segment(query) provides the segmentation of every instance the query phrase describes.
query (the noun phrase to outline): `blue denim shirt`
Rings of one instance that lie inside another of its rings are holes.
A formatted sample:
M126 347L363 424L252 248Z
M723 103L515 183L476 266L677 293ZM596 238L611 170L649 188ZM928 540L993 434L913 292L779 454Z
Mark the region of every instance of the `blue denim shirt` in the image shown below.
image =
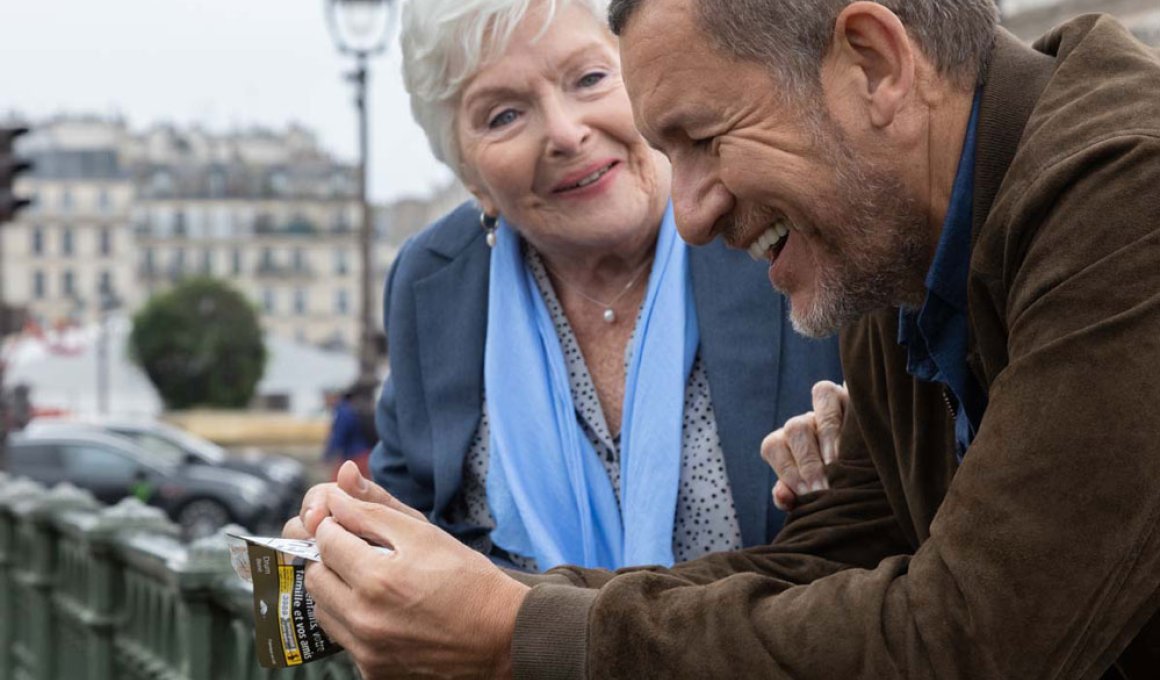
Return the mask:
M967 315L967 282L970 263L976 134L980 99L976 94L947 213L932 264L926 278L927 295L920 309L901 309L898 342L908 350L907 371L913 376L923 381L943 383L949 408L954 411L957 456L961 462L979 427L987 401L986 393L971 372L966 360L969 335Z

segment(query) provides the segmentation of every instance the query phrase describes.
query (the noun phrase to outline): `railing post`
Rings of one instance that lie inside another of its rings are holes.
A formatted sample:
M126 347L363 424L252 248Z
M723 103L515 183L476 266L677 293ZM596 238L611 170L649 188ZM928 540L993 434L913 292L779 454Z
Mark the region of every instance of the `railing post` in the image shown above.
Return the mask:
M69 611L84 629L84 664L75 666L75 672L63 675L91 680L115 680L114 659L114 641L117 627L124 624L124 576L122 563L115 556L115 544L118 539L131 534L147 534L177 537L181 529L168 519L163 510L146 505L134 497L128 497L113 506L104 508L98 514L77 512L67 513L58 522L64 537L72 542L68 547L76 582L58 590L58 605L62 611ZM66 554L62 545L62 563Z
M14 514L20 519L16 532L17 560L18 568L15 574L16 591L22 596L24 606L13 610L25 612L25 619L15 632L16 643L13 649L13 666L20 671L19 677L35 680L54 680L58 649L54 648L56 614L53 594L58 582L56 568L57 534L53 521L55 514L71 510L95 511L100 505L91 494L68 484L60 484L45 494L27 498L14 504Z
M5 473L0 473L0 537L0 680L8 680L15 676L14 669L13 649L17 622L13 614L16 610L15 574L16 570L16 533L17 519L11 511L16 503L47 493L47 489L41 485L23 478L13 478Z
M247 533L245 529L230 524L212 535L197 540L190 544L184 554L170 561L169 565L180 593L177 637L182 648L178 651L179 667L182 677L192 680L223 680L214 671L215 658L220 650L215 649L215 627L223 622L221 615L215 615L214 591L225 581L237 578L230 565L229 539L225 532Z

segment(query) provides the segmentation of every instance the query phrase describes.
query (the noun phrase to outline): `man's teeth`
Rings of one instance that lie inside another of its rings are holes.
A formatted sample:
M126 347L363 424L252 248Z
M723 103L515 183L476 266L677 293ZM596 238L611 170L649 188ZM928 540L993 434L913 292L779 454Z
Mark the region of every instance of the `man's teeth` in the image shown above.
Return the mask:
M782 220L766 230L748 249L748 252L755 261L763 261L768 259L770 250L776 246L784 239L791 229L790 223L786 220Z
M611 170L613 164L611 164L587 176L576 183L567 187L566 190L585 187L597 181Z

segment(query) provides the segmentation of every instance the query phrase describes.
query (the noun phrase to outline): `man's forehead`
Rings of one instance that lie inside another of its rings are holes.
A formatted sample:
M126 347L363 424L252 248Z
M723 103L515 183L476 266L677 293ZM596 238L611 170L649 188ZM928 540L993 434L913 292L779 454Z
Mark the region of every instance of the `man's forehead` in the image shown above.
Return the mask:
M646 0L625 27L620 36L620 46L623 74L631 92L634 88L643 92L656 90L671 75L673 69L686 69L691 65L688 60L682 58L694 46L689 42L698 36L693 35L687 0Z
M641 0L636 9L622 28L620 35L621 40L635 41L644 38L663 38L687 31L694 23L695 13L694 0Z
M692 94L687 87L698 87L698 72L704 62L696 56L703 51L705 38L695 26L690 0L645 0L621 33L620 45L623 77L641 131L650 141L663 136L683 98Z

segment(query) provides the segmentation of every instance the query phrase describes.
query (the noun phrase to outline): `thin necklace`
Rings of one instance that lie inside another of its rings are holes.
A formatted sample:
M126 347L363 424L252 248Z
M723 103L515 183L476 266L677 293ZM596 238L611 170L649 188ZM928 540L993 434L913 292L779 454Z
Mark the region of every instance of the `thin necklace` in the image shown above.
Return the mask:
M603 320L609 324L615 323L617 319L613 306L632 289L652 262L653 258L649 257L640 267L615 297L606 302L596 299L583 292L580 287L559 274L555 269L549 266L546 258L541 258L544 267L561 281L566 284L577 294L586 300L604 308L602 315Z

